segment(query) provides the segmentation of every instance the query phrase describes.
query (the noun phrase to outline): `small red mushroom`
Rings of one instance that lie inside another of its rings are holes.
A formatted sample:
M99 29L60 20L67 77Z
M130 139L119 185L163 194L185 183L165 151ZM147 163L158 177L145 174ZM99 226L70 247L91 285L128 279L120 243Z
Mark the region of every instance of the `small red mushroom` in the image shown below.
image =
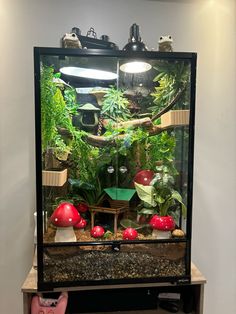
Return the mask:
M79 203L75 206L76 208L80 213L84 213L88 211L89 207L87 204L83 203Z
M123 240L135 240L138 236L138 232L133 228L130 227L126 228L123 232Z
M96 238L103 237L103 236L105 232L104 228L100 226L95 226L91 229L90 233L92 237Z
M51 223L55 226L57 227L57 229L55 237L55 242L74 242L76 241L76 237L73 228L73 226L79 222L81 218L80 214L78 212L74 206L70 203L64 202L59 205L55 210L50 218Z
M75 225L74 224L74 228L84 230L85 226L86 228L87 222L84 218L81 217L80 221Z
M146 185L144 186L150 185L150 183L152 180L154 176L154 172L150 170L142 170L140 171L136 174L134 178L134 182L138 183L139 184Z
M175 227L175 222L172 216L162 216L154 215L149 222L149 224L153 229L153 231L152 236L159 239L163 239L170 238L171 234L171 232Z

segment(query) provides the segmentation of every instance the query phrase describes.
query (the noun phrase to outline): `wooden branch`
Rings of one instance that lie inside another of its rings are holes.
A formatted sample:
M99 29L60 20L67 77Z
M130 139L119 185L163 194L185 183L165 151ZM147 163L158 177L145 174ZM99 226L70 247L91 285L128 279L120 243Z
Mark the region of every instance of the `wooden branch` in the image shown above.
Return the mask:
M161 117L161 115L162 115L171 109L175 104L182 96L182 95L184 92L186 88L187 84L185 84L183 88L179 90L172 100L168 103L166 107L164 108L159 112L151 118L151 121L155 121L157 119Z
M114 128L121 128L138 127L148 127L152 126L152 122L150 118L149 117L145 117L147 118L144 118L132 120L116 123L114 124Z
M89 144L96 147L102 147L111 146L115 146L115 141L114 137L110 138L112 137L99 136L90 134L87 134L87 135L83 137L84 142L85 141ZM117 135L117 139L118 137L122 139L126 135Z
M153 136L158 134L162 132L163 131L165 130L160 126L162 125L154 125L153 127L148 130L149 134L149 136Z
M116 139L117 139L121 140L125 138L126 135L124 134L120 134L115 137L97 136L98 135L87 134L84 138L85 141L89 144L93 146L102 148L103 147L110 146L114 146L117 144L115 143ZM149 136L153 136L158 134L162 132L163 130L161 127L161 126L156 125L152 125L148 130Z

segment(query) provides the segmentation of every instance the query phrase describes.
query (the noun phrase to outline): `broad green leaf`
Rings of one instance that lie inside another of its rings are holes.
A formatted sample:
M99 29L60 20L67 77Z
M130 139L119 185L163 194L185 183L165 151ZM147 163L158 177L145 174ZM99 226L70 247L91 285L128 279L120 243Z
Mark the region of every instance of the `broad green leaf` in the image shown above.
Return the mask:
M176 191L172 191L171 198L177 200L181 205L182 215L183 213L184 218L186 218L187 213L187 209L185 205L182 201L182 198L180 194Z
M69 178L68 180L72 187L79 188L85 190L95 190L95 189L94 185L90 184L78 179L73 179Z
M120 225L124 228L128 228L130 227L136 229L140 229L144 227L142 226L141 226L135 222L129 219L123 219L120 221Z
M141 184L139 184L135 182L135 188L140 199L145 202L149 204L154 207L157 205L157 204L154 199L155 188L152 186L145 186Z
M179 202L182 202L182 198L180 194L176 191L172 191L171 196L171 197L175 199Z

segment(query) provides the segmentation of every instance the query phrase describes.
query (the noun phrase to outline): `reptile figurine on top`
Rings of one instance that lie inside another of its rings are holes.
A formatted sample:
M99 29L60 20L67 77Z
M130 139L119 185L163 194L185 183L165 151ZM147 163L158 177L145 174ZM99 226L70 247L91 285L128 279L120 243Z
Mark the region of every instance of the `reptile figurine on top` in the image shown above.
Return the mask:
M66 33L63 38L62 41L63 47L66 48L78 48L82 49L82 46L78 37L75 33Z
M161 36L158 42L159 48L158 50L161 52L172 52L173 50L172 46L173 40L171 36L169 35L167 36Z

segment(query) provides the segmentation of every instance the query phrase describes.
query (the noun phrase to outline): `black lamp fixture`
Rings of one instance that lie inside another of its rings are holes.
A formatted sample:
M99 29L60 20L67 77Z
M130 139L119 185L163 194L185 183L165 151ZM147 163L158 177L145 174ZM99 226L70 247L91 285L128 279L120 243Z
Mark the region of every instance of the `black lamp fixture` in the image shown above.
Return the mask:
M124 46L123 50L128 51L147 51L148 49L144 43L143 42L140 35L139 30L139 24L138 26L135 22L130 28L130 37L127 44Z
M134 52L141 51L147 51L148 49L142 40L139 31L139 27L135 22L130 28L130 37L128 43L124 46L123 50L126 51ZM132 61L125 63L120 66L120 70L127 73L140 73L145 72L151 69L152 66L148 63L140 60L132 60Z

